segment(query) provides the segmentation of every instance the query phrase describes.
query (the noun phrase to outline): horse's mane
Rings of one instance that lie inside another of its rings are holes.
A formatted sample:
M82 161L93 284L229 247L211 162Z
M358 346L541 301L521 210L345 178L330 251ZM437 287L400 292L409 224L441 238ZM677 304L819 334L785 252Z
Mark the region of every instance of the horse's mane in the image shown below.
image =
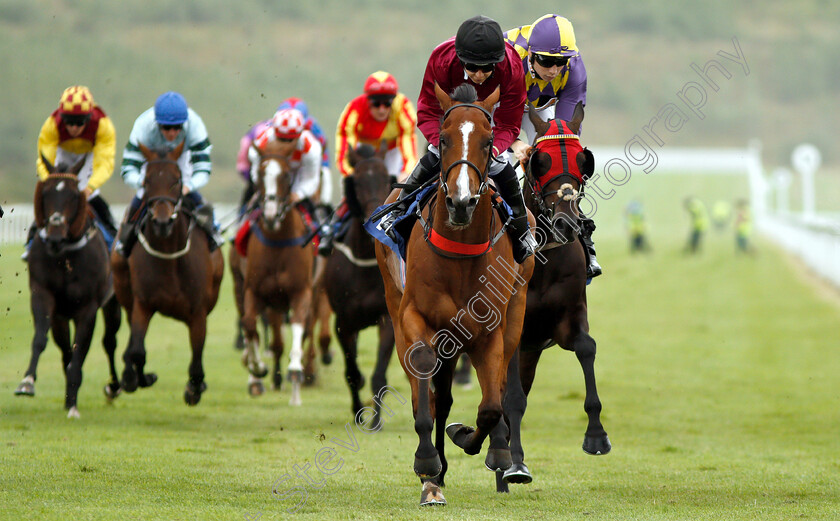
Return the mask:
M463 103L472 103L476 102L478 97L476 90L472 85L466 84L462 84L455 88L450 97L455 101Z

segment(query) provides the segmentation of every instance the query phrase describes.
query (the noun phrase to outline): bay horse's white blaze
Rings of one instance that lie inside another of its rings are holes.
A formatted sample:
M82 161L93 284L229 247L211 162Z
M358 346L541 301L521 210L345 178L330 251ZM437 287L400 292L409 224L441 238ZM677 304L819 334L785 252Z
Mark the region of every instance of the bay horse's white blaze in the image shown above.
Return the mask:
M457 189L456 198L463 200L467 199L473 195L470 193L469 178L469 168L467 164L463 162L460 166L457 182ZM469 149L469 137L475 127L473 122L466 121L461 124L460 128L463 144L462 160L467 160Z
M266 162L264 169L265 203L263 210L264 214L267 219L273 219L276 217L278 208L277 197L277 180L282 171L279 163L276 159L271 159Z

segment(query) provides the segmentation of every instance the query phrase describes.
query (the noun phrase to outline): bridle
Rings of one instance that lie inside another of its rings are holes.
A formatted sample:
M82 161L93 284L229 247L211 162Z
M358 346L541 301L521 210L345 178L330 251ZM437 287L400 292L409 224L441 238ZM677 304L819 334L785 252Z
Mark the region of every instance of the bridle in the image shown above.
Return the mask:
M182 207L183 193L183 180L180 174L178 177L178 198L173 198L167 195L154 196L146 198L146 205L150 210L156 206L159 202L167 202L173 205L173 212L170 217L170 221L174 221L177 217ZM179 175L180 173L180 168L177 162L171 159L165 158L151 159L147 163L147 172L148 170L148 165L157 163L168 164L172 164L179 168ZM147 211L145 219L148 219L149 213Z
M564 237L559 237L554 225L555 221L560 218L556 216L558 204L562 201L569 201L572 205L583 196L583 184L578 177L568 172L563 172L546 178L538 179L533 175L532 162L536 150L528 159L526 167L526 181L533 197L536 202L541 214L547 217L552 224L550 230L555 241L563 242ZM559 189L550 191L548 187L556 181L567 179L573 182L561 182ZM546 200L554 194L557 198L549 205ZM574 183L578 183L579 189L574 189Z
M170 164L174 164L178 169L178 198L173 198L167 195L153 196L144 199L147 210L137 228L137 238L141 245L148 254L154 257L166 260L178 259L190 251L192 231L195 225L195 219L191 218L188 226L186 243L183 248L174 252L162 252L152 247L148 240L143 233L143 229L152 216L152 210L159 202L167 202L173 205L173 211L169 218L169 224L173 223L177 219L182 208L183 194L183 181L177 161L166 158L151 159L147 163L147 176L148 174L148 166L155 163Z
M459 165L465 164L479 175L480 183L477 193L474 197L480 197L487 189L488 185L487 180L490 163L492 160L492 153L490 153L486 164L482 170L474 163L466 159L460 159L450 164L445 171L441 169L440 178L440 183L446 196L449 195L446 181L452 169ZM480 110L485 116L489 122L493 120L489 111L479 105L471 103L461 103L453 106L446 110L441 120L441 125L447 118L452 111L458 108L474 108ZM490 145L492 151L494 136L491 130Z
M260 158L260 176L263 186L263 192L260 203L261 210L260 214L260 218L267 223L269 223L269 227L273 229L277 227L279 223L282 223L292 206L289 202L291 195L291 188L294 184L294 173L286 172L281 171L281 174L285 173L287 177L290 189L281 200L276 194L267 195L266 191L265 180L265 172L262 166L263 162L267 160L277 160L279 164L281 159L286 161L286 157L279 154L266 154ZM277 213L270 219L266 218L265 209L269 203L273 203L277 205Z

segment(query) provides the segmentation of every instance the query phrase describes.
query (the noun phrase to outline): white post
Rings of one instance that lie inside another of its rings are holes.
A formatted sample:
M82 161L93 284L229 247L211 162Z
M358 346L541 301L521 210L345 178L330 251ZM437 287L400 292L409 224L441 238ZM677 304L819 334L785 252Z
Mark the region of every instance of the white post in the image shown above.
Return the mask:
M787 214L789 211L789 188L792 182L792 174L789 169L781 167L774 170L773 176L776 190L776 214Z
M821 163L821 155L818 149L814 145L808 144L801 144L795 148L792 154L791 159L792 164L796 170L802 177L802 193L803 197L802 206L802 211L804 219L812 219L815 215L815 206L814 175Z

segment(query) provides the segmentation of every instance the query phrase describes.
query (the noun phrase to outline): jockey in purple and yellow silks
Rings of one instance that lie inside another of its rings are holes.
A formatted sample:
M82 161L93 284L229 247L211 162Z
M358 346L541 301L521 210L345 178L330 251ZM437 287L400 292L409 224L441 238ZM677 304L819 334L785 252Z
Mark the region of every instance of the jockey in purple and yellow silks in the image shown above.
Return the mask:
M587 74L576 40L572 24L568 19L554 14L546 14L529 25L510 30L505 33L506 42L513 46L520 56L524 72L528 111L534 110L544 120L556 119L571 121L577 102L586 104ZM581 237L589 252L589 263L586 276L590 279L601 274L602 270L595 256L595 251L591 236L596 226L592 220L581 214ZM527 142L517 139L510 146L519 161L526 157L526 152L535 139L535 130L526 110L523 114L521 129L526 135Z

